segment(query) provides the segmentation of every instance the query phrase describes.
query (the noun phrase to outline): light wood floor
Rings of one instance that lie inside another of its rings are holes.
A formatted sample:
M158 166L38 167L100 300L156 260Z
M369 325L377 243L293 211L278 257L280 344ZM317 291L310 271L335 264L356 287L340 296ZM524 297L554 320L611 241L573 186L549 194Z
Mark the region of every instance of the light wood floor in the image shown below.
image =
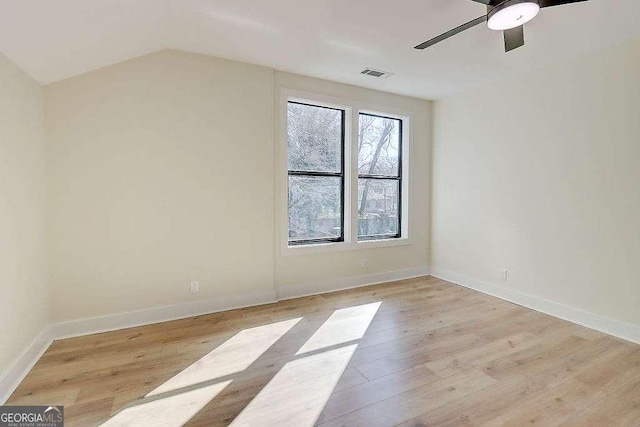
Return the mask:
M64 404L67 426L110 425L285 425L298 426L318 424L322 426L525 425L640 426L640 347L434 278L426 277L141 327L54 342L10 399L9 404Z

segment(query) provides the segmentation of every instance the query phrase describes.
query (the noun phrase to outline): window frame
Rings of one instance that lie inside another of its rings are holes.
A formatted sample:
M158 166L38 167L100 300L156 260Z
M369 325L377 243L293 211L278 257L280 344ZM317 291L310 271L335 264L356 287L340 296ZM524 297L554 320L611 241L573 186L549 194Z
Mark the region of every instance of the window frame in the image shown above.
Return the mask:
M288 236L288 245L292 247L316 244L344 242L345 238L345 206L346 202L345 197L345 178L346 172L345 168L346 112L344 109L322 105L318 105L294 100L287 100L287 112L289 104L301 105L311 107L328 109L341 112L340 163L340 172L305 171L299 170L291 170L288 166L288 142L287 145L287 189L289 184L289 179L291 176L314 177L323 177L340 178L341 183L340 188L340 236L332 238L299 239L292 241ZM287 222L287 235L289 231L288 220Z
M411 209L413 188L411 184L412 141L414 112L390 106L377 104L356 99L343 98L286 87L278 87L280 97L276 99L275 128L276 137L275 152L276 178L275 182L276 206L275 230L278 237L275 242L277 252L284 257L331 252L405 246L412 244L411 229L412 216ZM325 242L296 245L289 245L288 176L287 107L289 101L305 104L344 110L345 123L344 146L344 207L343 242ZM402 186L401 190L402 204L400 237L370 240L358 240L358 149L357 144L360 113L375 115L402 120Z
M398 142L398 171L396 176L376 174L360 174L358 167L356 171L358 183L359 184L360 179L386 180L389 181L393 180L398 182L398 229L396 234L384 234L361 236L358 234L356 239L360 242L397 239L402 238L402 229L403 223L402 219L403 191L403 159L404 155L403 148L403 136L404 120L400 118L360 111L358 113L358 129L360 122L360 116L364 115L389 120L394 120L399 122ZM359 218L358 220L358 230L359 228Z

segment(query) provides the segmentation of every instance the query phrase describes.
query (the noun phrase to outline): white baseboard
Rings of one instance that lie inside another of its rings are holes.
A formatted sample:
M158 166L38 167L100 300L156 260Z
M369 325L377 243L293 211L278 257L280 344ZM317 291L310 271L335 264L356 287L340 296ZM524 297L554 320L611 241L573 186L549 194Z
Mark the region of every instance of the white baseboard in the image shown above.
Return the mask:
M52 326L52 334L55 339L62 339L129 328L223 311L265 304L272 303L282 299L287 299L381 283L391 281L428 275L428 267L414 268L332 281L254 293L160 307L96 317L81 319L58 323Z
M4 404L40 358L48 348L52 342L53 338L50 327L46 327L31 343L14 362L5 374L0 380L0 405Z
M542 298L440 268L423 266L401 270L322 282L280 288L276 290L226 297L130 312L77 320L55 324L42 331L16 360L12 366L0 380L0 404L4 404L16 388L54 340L111 331L212 313L276 302L277 301L343 290L429 275L562 319L636 343L640 343L640 325L630 324Z
M247 294L235 295L226 297L153 308L142 310L76 320L54 324L52 330L54 339L62 339L111 331L197 316L218 312L265 304L276 302L276 294L275 290Z
M284 300L332 292L377 284L399 280L407 279L429 275L429 266L418 267L388 272L366 275L315 283L278 288L276 292L278 300Z
M477 279L455 272L436 267L431 267L430 272L432 276L517 304L555 317L629 341L640 344L640 325L623 322L573 307L491 283Z
M0 380L0 405L4 404L54 340L93 334L162 322L229 310L276 302L276 293L274 289L269 291L239 295L160 307L137 311L76 320L54 324L41 332L16 360L12 366Z

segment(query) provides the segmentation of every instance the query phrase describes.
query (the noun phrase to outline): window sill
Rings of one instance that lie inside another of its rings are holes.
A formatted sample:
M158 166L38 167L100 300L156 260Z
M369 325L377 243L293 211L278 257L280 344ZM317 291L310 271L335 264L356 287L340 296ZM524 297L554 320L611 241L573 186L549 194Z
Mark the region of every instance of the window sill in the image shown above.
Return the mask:
M312 254L332 252L337 252L353 250L364 250L378 248L382 248L403 246L407 246L411 244L411 239L403 237L402 238L371 240L352 242L347 242L325 243L305 245L295 246L287 246L282 249L281 254L283 256L305 255Z
M411 243L410 239L406 237L402 237L398 238L386 239L370 240L358 241L357 243L358 249L363 249L383 247L388 247L403 246L410 245Z

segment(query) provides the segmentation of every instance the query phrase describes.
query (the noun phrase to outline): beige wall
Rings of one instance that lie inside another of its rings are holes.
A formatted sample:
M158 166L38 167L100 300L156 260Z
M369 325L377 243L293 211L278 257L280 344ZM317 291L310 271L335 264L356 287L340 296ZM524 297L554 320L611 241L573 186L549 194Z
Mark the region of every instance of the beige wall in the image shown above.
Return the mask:
M49 277L54 322L84 318L194 301L282 289L418 267L428 264L620 320L640 324L640 292L632 265L640 253L640 168L636 167L640 152L640 42L632 42L436 103L433 161L431 155L431 103L210 57L175 51L159 52L47 86L44 91L44 124L41 88L0 56L0 232L0 287L0 322L8 337L0 353L1 372L49 322ZM281 92L286 89L353 100L363 104L404 111L411 115L410 201L410 244L403 246L283 256L280 237L283 231L279 133ZM189 281L200 280L200 294L190 294ZM500 268L509 269L508 283L497 280ZM44 127L46 131L49 163L45 172ZM48 213L45 221L46 176L48 180ZM50 268L47 275L47 224ZM360 264L364 257L370 262L366 270Z
M287 222L281 210L276 209L275 268L277 288L301 287L353 277L426 266L428 259L430 210L429 205L431 188L430 188L431 102L336 83L277 71L275 77L276 94L275 99L276 129L280 129L280 106L281 92L288 90L307 92L310 96L317 95L348 100L383 111L387 109L405 112L411 117L410 159L409 170L410 178L409 193L409 237L412 243L404 246L305 254L282 255L282 245L280 237ZM278 157L283 156L280 136L276 134L276 146L281 149L276 154L276 164L284 169L287 163L278 162ZM369 268L362 268L362 258L367 258ZM281 193L277 199L278 204L284 199Z
M45 226L46 189L45 178L45 148L43 134L43 115L42 90L35 82L0 54L0 322L2 343L0 347L0 376L6 371L34 339L39 334L48 326L50 320L49 291L47 279L46 239Z
M50 180L51 208L50 223L54 320L60 321L105 315L179 303L268 291L287 286L314 283L426 265L428 256L430 102L426 102L284 73L275 73L271 69L176 51L162 51L45 87L47 136L50 147ZM277 94L283 86L315 93L346 97L409 111L415 115L411 181L415 188L411 197L411 246L281 258L277 237L282 219L277 213L275 154ZM192 295L189 291L190 280L200 280L200 294ZM362 269L360 259L367 256L372 268Z
M50 147L50 176L51 209L50 224L54 321L83 318L273 289L273 136L273 73L271 69L175 51L162 51L45 87L47 136ZM200 280L200 294L189 293L190 280Z
M513 79L507 79L486 89L437 102L435 113L432 265L622 321L640 323L640 289L636 267L640 252L640 43L635 41ZM498 280L499 268L508 268L509 278L506 283Z

